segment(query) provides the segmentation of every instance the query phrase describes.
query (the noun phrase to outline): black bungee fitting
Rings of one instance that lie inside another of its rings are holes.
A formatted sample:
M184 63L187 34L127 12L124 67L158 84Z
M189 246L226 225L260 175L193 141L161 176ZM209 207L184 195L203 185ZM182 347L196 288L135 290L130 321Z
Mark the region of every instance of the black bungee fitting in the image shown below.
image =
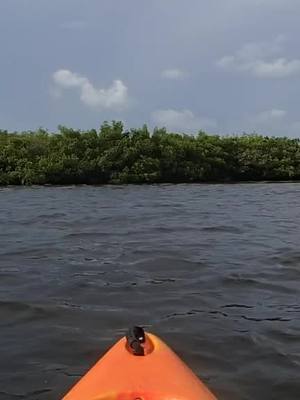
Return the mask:
M145 334L144 329L138 326L131 327L133 328L128 329L126 336L127 343L132 352L133 355L139 356L143 356L145 355L143 346L141 344L145 343Z

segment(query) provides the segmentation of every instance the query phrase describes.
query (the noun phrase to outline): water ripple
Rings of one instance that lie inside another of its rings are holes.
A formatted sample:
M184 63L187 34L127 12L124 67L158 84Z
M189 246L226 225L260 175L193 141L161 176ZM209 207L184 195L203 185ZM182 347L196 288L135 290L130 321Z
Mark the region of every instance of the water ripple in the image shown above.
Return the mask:
M280 399L298 400L300 391L299 375L300 369L299 337L300 325L299 285L300 275L300 254L299 250L300 220L299 184L215 185L166 185L138 186L1 188L0 205L1 242L0 257L0 336L1 342L0 375L1 399L51 400L61 397L67 390L131 324L140 324L162 336L212 388L221 400Z

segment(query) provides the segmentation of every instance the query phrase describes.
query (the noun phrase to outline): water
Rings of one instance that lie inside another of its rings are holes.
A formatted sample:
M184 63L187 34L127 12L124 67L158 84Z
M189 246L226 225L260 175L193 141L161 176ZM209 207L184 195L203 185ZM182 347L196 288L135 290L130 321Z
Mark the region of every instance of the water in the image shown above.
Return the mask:
M137 323L162 336L222 400L300 399L300 304L299 300L300 262L300 184L251 184L245 185L180 185L105 187L4 188L0 190L0 400L26 399L39 400L59 399L71 386L131 324Z

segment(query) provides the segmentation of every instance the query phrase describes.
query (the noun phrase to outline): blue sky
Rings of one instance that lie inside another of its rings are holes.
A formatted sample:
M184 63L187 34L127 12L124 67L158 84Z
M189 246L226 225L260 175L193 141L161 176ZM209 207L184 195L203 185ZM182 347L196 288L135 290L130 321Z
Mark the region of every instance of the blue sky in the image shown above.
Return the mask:
M256 131L264 134L300 137L300 117L298 111L300 91L300 50L298 45L300 6L299 0L127 0L0 0L0 129L19 130L35 129L41 126L53 130L60 124L83 129L97 127L105 120L122 119L129 128L147 123L150 127L164 126L173 131L196 132L200 129L219 134L250 132Z

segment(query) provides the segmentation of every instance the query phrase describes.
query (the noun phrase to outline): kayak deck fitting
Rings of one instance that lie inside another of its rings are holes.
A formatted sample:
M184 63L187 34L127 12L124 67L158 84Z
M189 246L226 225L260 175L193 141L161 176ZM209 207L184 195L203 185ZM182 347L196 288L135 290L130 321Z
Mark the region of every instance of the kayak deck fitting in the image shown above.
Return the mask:
M118 341L83 377L65 396L62 400L216 400L216 398L200 380L174 352L161 340L153 334L145 333L142 328L135 327L128 332L127 336Z

